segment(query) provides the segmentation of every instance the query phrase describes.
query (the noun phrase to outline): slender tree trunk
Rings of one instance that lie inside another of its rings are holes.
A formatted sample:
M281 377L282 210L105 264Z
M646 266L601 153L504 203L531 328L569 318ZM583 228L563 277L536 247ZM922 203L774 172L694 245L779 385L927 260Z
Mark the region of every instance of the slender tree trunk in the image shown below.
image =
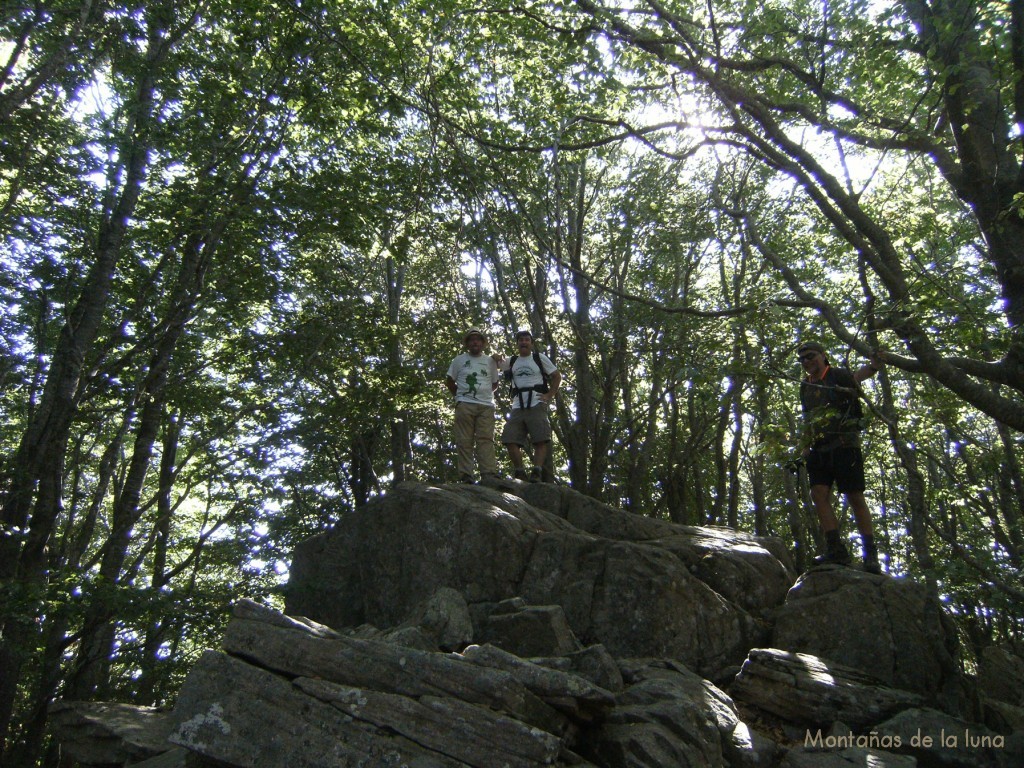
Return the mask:
M714 502L708 518L708 524L724 524L728 512L730 457L731 449L727 449L727 438L735 400L739 395L740 384L736 376L730 376L728 385L720 400L714 444L716 475Z
M684 487L681 481L681 470L680 465L682 460L680 432L681 426L681 415L676 390L668 394L666 406L667 430L670 439L666 450L666 458L661 483L668 516L672 522L683 524L689 522L687 519Z
M717 519L709 508L707 486L705 478L705 465L702 459L715 443L704 443L701 433L702 418L697 401L697 389L695 385L687 391L687 408L688 438L685 445L687 475L683 484L684 493L687 489L687 506L691 511L688 515L693 524L703 524L712 523Z
M753 457L748 456L748 460L752 465L749 473L751 484L751 492L754 509L754 534L760 536L768 536L767 513L766 461L763 452L757 452ZM755 383L753 395L757 410L757 423L762 425L768 424L771 417L767 393L764 386Z
M997 420L996 424L1004 452L1005 475L1009 486L1004 502L1001 506L1006 529L1010 541L1015 551L1010 554L1015 555L1018 563L1024 556L1024 527L1022 527L1021 514L1024 509L1024 478L1022 474L1017 443L1009 428Z
M160 603L159 596L169 580L167 572L167 561L172 517L174 509L172 494L175 479L178 448L181 427L177 416L171 412L163 420L164 425L157 493L157 518L155 522L155 542L152 571L150 579L151 610L156 610ZM137 680L135 702L141 705L157 705L158 672L161 662L159 651L165 637L169 616L157 614L150 623L144 639L140 661L141 672Z
M794 563L797 571L803 573L809 566L816 547L821 543L820 530L816 520L812 520L812 516L816 517L815 513L810 509L809 486L804 468L801 464L797 472L783 471L782 480L784 493L783 502L791 537L794 544ZM792 411L786 409L787 433L795 436L798 432L797 422Z
M206 270L217 249L226 224L223 219L214 223L210 229L194 233L183 249L184 257L178 273L178 280L169 297L168 314L163 323L164 330L146 367L147 374L140 389L141 409L132 455L124 485L114 504L110 534L104 548L99 572L101 589L112 589L120 583L121 573L135 527L142 513L141 500L156 441L165 417L166 386L172 358L202 292ZM74 672L67 683L70 698L81 700L90 698L107 685L116 628L114 622L116 601L104 598L101 593L87 611Z
M381 436L381 430L375 426L359 432L353 436L349 452L350 475L349 480L349 486L353 496L353 506L358 509L365 505L370 499L371 491L378 487L377 477L374 468L374 461Z
M591 315L591 291L589 283L582 274L582 255L586 209L587 179L583 162L565 169L564 175L569 188L564 197L572 202L562 206L562 215L559 219L561 249L559 254L561 263L570 265L569 275L564 268L559 268L561 300L564 313L570 318L574 337L572 363L574 387L575 413L565 430L565 444L571 487L585 494L595 494L595 498L604 498L600 481L595 489L592 467L598 452L595 444L599 399L597 391L599 385L592 366L595 349Z
M386 260L386 269L388 308L388 317L392 333L391 345L388 351L388 362L390 370L398 372L402 369L404 358L400 331L401 307L406 267L397 263L393 257L389 255ZM391 458L393 483L397 484L406 480L406 466L411 457L411 448L408 415L407 411L399 409L391 425Z
M902 438L897 426L898 413L887 372L883 369L879 376L882 395L883 411L888 421L888 430L890 442L906 476L907 498L907 508L910 516L908 528L914 553L922 570L931 585L935 587L934 578L935 563L928 541L927 530L928 514L925 480L919 468L916 451Z
M739 524L738 515L741 485L740 470L740 461L741 449L744 436L742 394L742 385L739 378L739 374L735 372L734 377L736 384L735 390L732 394L730 405L731 421L733 434L728 459L727 525L736 530ZM734 349L734 363L739 363L738 357L743 353L738 345Z

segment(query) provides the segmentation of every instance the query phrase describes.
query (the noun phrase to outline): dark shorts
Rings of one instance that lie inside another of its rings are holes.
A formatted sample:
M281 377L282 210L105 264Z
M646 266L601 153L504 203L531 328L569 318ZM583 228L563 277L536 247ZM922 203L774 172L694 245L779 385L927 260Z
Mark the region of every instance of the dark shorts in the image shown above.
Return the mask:
M537 444L549 442L551 438L551 430L547 405L538 405L527 409L517 408L512 409L511 416L504 426L501 437L501 444L515 444L525 447L531 444Z
M838 446L827 450L812 449L807 458L806 463L810 485L826 485L830 487L835 484L841 494L864 492L865 484L863 456L859 446Z

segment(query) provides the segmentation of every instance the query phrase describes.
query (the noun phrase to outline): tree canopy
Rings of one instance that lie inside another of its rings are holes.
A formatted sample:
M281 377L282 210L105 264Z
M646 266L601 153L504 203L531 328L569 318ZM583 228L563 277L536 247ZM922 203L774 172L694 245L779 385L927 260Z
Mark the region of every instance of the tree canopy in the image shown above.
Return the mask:
M801 567L819 543L804 476L784 469L798 444L798 342L815 338L851 367L875 353L887 366L866 389L869 496L891 572L923 579L943 597L972 657L992 642L1021 642L1024 618L1021 434L1024 429L1024 15L1018 2L897 2L503 2L164 0L142 4L62 0L5 8L0 24L0 747L4 765L57 764L46 726L46 706L57 698L116 698L146 705L171 702L190 660L220 632L228 602L244 596L276 602L293 545L403 480L454 480L451 416L441 381L467 327L489 328L494 351L509 351L514 330L528 326L566 379L553 416L558 480L635 513L783 537Z

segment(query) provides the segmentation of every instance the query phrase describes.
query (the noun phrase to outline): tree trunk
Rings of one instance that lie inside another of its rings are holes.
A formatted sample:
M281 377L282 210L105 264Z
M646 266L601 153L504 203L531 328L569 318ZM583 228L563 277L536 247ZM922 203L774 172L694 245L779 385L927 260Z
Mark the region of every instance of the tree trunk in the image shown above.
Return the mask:
M887 429L890 441L902 468L906 475L907 499L907 508L910 516L908 528L915 557L929 584L935 587L935 578L934 574L935 562L928 542L927 527L929 514L927 506L926 489L924 478L919 468L915 449L904 440L898 429L898 413L887 372L883 369L879 376L881 386L883 411L888 423Z
M404 361L400 330L401 308L406 267L397 263L394 257L389 255L386 259L386 268L388 311L388 317L392 333L390 347L388 351L388 364L391 371L401 371ZM393 483L397 484L405 480L407 463L411 457L411 449L408 413L400 409L395 413L391 426L391 459Z
M125 482L114 504L109 537L104 547L99 573L101 590L112 589L121 582L121 572L136 525L142 513L141 499L156 440L165 418L166 385L173 355L182 337L203 289L206 271L219 245L226 223L222 218L206 229L192 233L183 250L184 255L175 285L168 298L168 315L161 324L164 330L145 369L147 373L139 392L139 399L142 403L131 460ZM74 673L69 677L68 694L71 699L85 700L104 690L108 678L115 633L116 602L104 598L102 592L86 612Z
M172 518L174 509L172 493L177 473L177 457L181 426L176 415L170 412L163 420L164 425L157 493L157 518L154 525L155 544L153 552L153 563L149 591L151 595L150 604L153 611L160 603L159 596L169 581L167 570L167 560ZM166 635L169 617L157 615L153 617L146 632L140 657L140 673L137 681L135 703L141 705L158 705L156 694L158 684L158 672L161 662L159 651Z
M148 163L153 116L156 75L168 50L154 30L142 75L131 106L131 122L124 134L130 138L121 153L125 160L124 181L119 197L100 223L95 256L83 290L73 308L55 349L40 406L30 419L12 463L8 487L3 502L2 523L7 530L28 531L22 537L6 536L0 542L0 581L17 580L40 589L45 578L46 547L54 529L61 505L64 464L77 392L85 358L97 337L129 222L137 206ZM4 609L0 615L0 724L0 757L7 737L28 634L23 620Z

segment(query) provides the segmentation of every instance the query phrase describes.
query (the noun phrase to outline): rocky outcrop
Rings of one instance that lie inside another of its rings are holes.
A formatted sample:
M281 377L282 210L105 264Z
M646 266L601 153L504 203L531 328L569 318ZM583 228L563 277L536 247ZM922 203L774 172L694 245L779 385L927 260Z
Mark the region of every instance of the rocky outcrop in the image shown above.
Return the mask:
M302 544L296 554L285 613L246 601L236 604L220 650L206 652L190 673L170 713L74 703L61 704L57 734L82 765L215 768L334 766L597 766L604 768L911 765L1010 766L1024 764L1024 740L1015 717L1017 689L999 683L1017 669L1014 658L996 657L986 724L971 721L968 688L956 671L956 641L935 600L915 582L840 568L816 570L797 579L778 543L716 528L682 527L621 512L554 485L498 481L490 487L435 487L407 484L342 520L336 528ZM941 738L953 732L967 734L954 749Z
M168 749L167 740L171 727L166 714L156 709L116 703L96 702L57 702L50 710L50 726L60 735L67 753L82 765L117 765L137 762L160 755Z
M785 602L776 614L770 646L782 650L819 656L864 672L887 686L920 694L930 704L959 714L968 701L958 666L955 630L924 585L836 566L816 569L802 576L789 592Z
M1010 647L993 645L984 649L978 662L978 687L985 725L999 733L1013 732L1024 734L1024 659Z
M462 593L478 621L492 616L486 609L517 597L534 606L560 606L569 627L582 645L602 644L615 656L675 658L714 680L723 669L740 664L750 647L764 644L766 625L758 618L781 601L796 574L759 539L723 529L678 527L666 522L624 513L556 485L507 482L491 487L452 488L407 484L342 519L334 529L301 544L295 553L287 595L286 613L307 616L330 626L394 626L442 587Z

